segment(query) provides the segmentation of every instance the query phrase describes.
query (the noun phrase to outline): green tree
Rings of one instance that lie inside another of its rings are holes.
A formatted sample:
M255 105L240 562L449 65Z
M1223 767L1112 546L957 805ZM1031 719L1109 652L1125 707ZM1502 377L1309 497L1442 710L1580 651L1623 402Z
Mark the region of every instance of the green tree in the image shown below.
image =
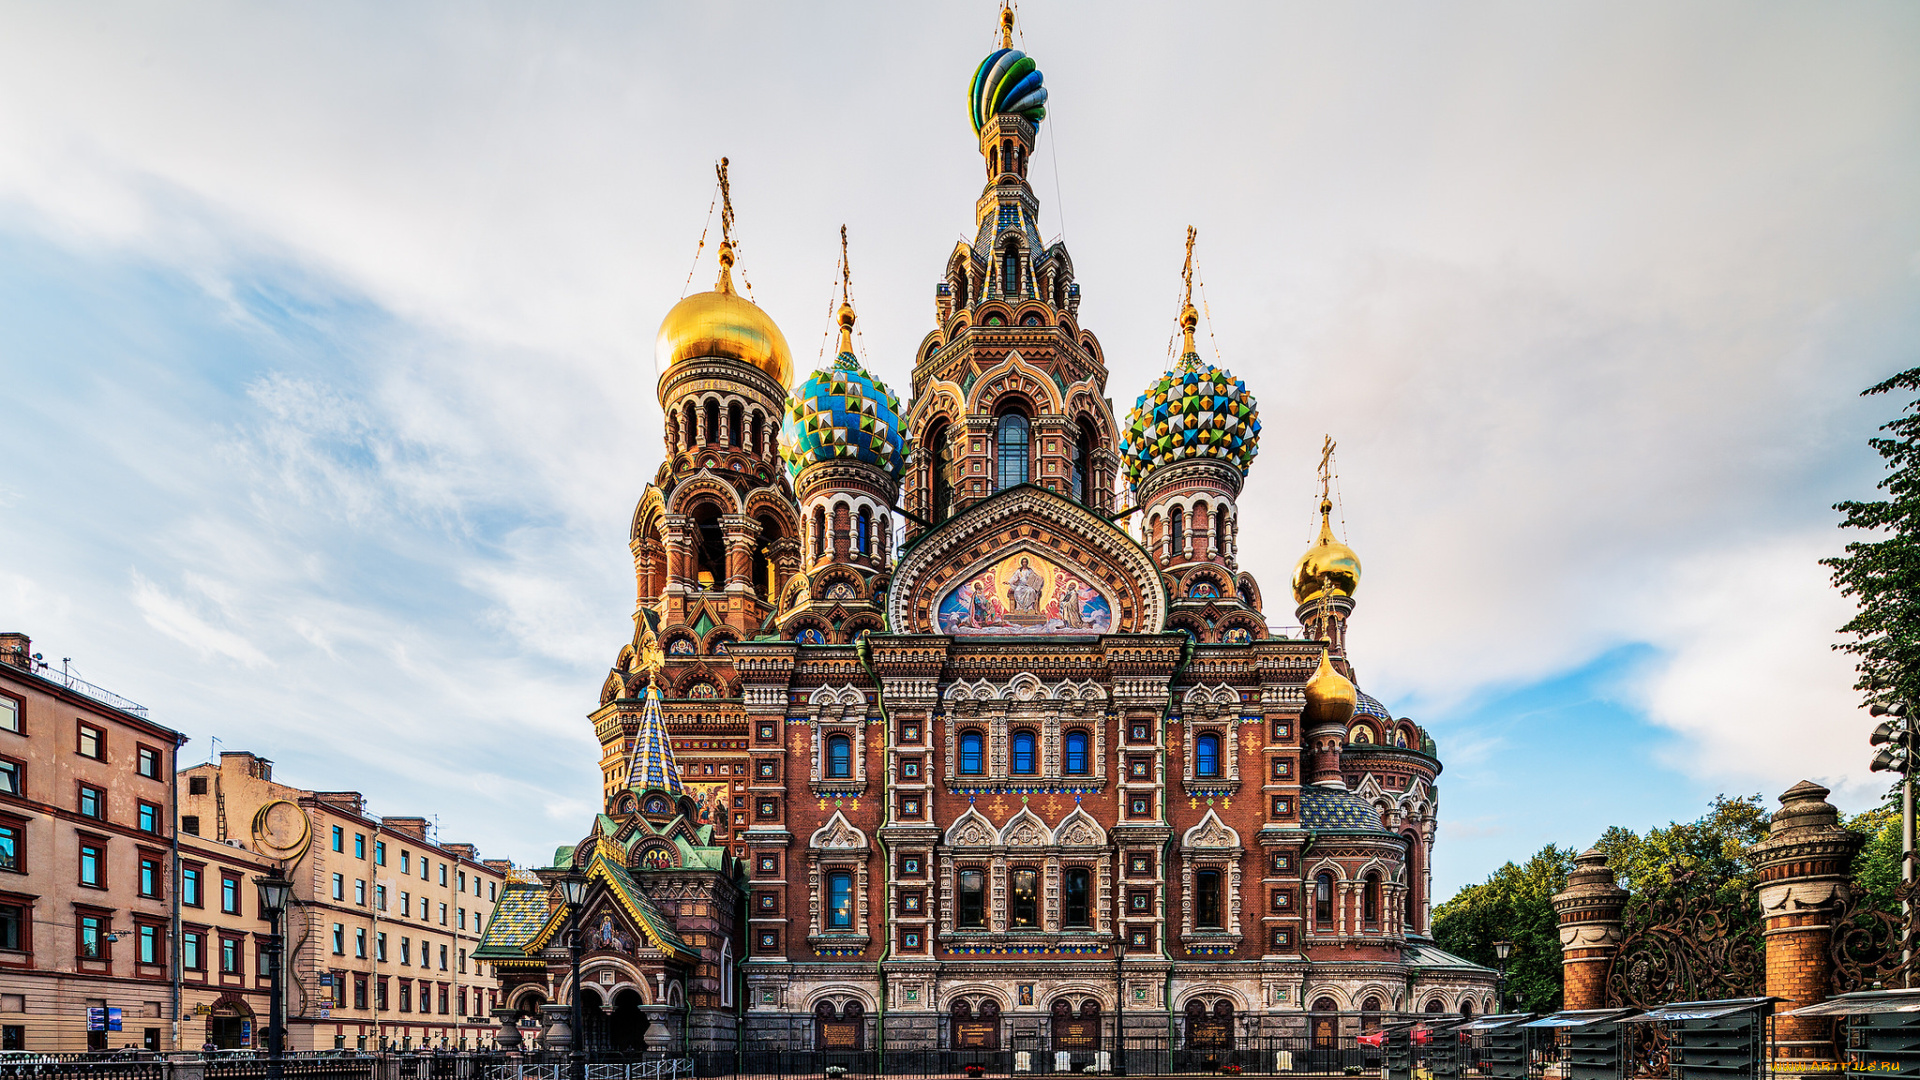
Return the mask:
M1902 415L1879 428L1886 436L1868 440L1886 463L1889 472L1876 486L1888 496L1882 500L1840 502L1834 508L1843 514L1841 528L1866 530L1877 538L1848 542L1843 556L1821 560L1832 572L1833 584L1858 605L1858 614L1840 629L1854 639L1833 646L1856 656L1858 677L1855 688L1864 691L1869 703L1889 704L1902 700L1920 707L1920 400L1919 396L1903 408ZM1863 392L1868 396L1901 391L1920 392L1920 368L1911 368Z
M1854 894L1860 901L1885 912L1896 912L1900 906L1894 892L1901 880L1901 803L1899 787L1896 783L1879 806L1865 811L1846 820L1845 825L1866 835L1866 840L1855 860L1853 871Z
M1436 942L1449 952L1491 968L1499 966L1492 944L1502 939L1515 944L1507 968L1506 1000L1509 1010L1541 1012L1558 1008L1561 1000L1561 964L1557 925L1551 904L1552 895L1564 889L1575 857L1573 850L1549 844L1521 865L1508 861L1481 884L1468 886L1434 910L1432 925Z

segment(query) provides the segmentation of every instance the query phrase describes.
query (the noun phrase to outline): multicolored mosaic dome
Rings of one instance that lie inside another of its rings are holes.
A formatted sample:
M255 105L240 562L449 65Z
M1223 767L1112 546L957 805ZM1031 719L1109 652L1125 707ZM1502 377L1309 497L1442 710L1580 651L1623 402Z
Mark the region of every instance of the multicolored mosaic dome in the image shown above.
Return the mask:
M1031 57L1016 49L1000 48L984 59L972 79L969 94L969 110L973 128L977 135L990 117L1008 113L1021 115L1037 125L1044 118L1047 95L1042 74Z
M856 460L879 466L896 478L902 473L906 448L900 417L901 401L883 384L866 372L849 350L839 353L831 368L820 370L790 393L783 422L780 452L793 476L810 464L835 460Z
M1365 715L1386 723L1390 723L1394 719L1385 705L1376 698L1362 691L1357 693L1356 715Z
M1243 383L1228 372L1204 363L1196 353L1188 352L1176 366L1139 397L1126 422L1120 450L1130 485L1137 490L1150 472L1163 465L1190 458L1211 457L1226 461L1245 473L1257 453L1260 424L1256 402Z

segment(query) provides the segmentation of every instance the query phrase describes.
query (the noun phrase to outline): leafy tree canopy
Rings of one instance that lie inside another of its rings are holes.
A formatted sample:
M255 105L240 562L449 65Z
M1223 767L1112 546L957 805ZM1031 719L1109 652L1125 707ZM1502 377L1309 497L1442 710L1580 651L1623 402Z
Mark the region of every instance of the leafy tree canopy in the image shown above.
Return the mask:
M1868 531L1874 538L1848 542L1843 556L1821 560L1832 572L1833 584L1858 605L1858 614L1840 629L1854 639L1834 646L1857 657L1858 688L1870 703L1909 702L1920 708L1920 399L1907 402L1901 416L1881 426L1885 435L1868 441L1885 461L1889 471L1877 486L1888 497L1878 500L1841 502L1834 507L1843 515L1842 528ZM1865 395L1920 391L1920 368L1912 368L1866 390Z
M1515 944L1507 968L1506 1000L1509 1010L1543 1012L1559 1008L1561 992L1560 956L1557 926L1550 898L1565 887L1576 852L1550 843L1519 866L1510 861L1495 871L1485 883L1468 886L1434 911L1432 923L1435 940L1443 949L1490 968L1499 966L1492 943L1503 940Z

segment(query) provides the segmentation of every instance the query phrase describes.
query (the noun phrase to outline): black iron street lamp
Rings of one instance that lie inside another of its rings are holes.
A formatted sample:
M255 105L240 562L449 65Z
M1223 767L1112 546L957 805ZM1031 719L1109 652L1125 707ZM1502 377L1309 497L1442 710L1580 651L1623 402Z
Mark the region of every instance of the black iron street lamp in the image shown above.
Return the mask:
M583 947L579 926L580 913L588 883L584 874L574 870L563 876L560 882L564 899L568 906L568 929L571 960L572 990L570 996L570 1014L573 1038L570 1052L572 1060L570 1072L575 1080L583 1080L584 1042L582 1003L580 996L580 971Z
M1870 763L1870 772L1890 771L1900 774L1902 795L1902 883L1910 892L1915 876L1915 809L1913 775L1916 765L1916 728L1907 703L1900 702L1890 706L1876 703L1869 708L1870 715L1886 717L1870 735L1869 744L1879 748ZM1912 945L1910 929L1902 934L1903 982L1911 987L1910 964ZM1903 923L1911 927L1910 901L1902 901Z
M1498 964L1496 986L1496 1012L1502 1014L1506 1011L1505 988L1507 977L1506 972L1507 962L1513 950L1513 943L1509 941L1496 941L1493 946Z
M271 874L255 878L260 912L269 920L269 935L264 946L269 973L269 1012L267 1036L268 1057L267 1080L280 1080L283 1068L284 1004L282 985L282 963L283 949L282 920L290 899L293 884L276 868Z

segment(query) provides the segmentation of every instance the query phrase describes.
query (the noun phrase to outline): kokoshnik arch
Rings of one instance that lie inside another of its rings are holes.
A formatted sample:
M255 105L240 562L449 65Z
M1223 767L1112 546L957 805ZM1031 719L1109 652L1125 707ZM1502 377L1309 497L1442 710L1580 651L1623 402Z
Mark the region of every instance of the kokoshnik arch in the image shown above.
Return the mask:
M1189 275L1181 358L1117 421L1108 403L1102 344L1078 319L1082 288L1063 242L1043 243L1027 168L1048 95L1035 61L1012 48L1012 14L1002 11L1002 43L973 73L967 105L987 173L971 239L956 244L934 289L935 325L913 355L905 403L855 358L853 306L842 297L837 358L797 383L783 332L732 284L731 205L724 210L717 285L672 307L657 340L666 456L632 518L636 633L619 652L591 718L603 748L604 811L545 868L509 885L478 956L500 970L505 1022L540 1017L551 1045L732 1047L736 1034L794 1045L865 1046L878 1037L990 1048L1026 1031L1074 1049L1135 1029L1215 1047L1336 1012L1485 1011L1495 974L1443 953L1426 937L1439 765L1431 738L1355 686L1346 637L1361 565L1334 533L1323 495L1321 532L1293 576L1300 638L1269 631L1257 581L1237 563L1241 484L1257 453L1261 418L1246 384L1198 355ZM570 870L585 874L584 1032L570 1032L564 1014L575 991L562 935L572 917L557 881Z

